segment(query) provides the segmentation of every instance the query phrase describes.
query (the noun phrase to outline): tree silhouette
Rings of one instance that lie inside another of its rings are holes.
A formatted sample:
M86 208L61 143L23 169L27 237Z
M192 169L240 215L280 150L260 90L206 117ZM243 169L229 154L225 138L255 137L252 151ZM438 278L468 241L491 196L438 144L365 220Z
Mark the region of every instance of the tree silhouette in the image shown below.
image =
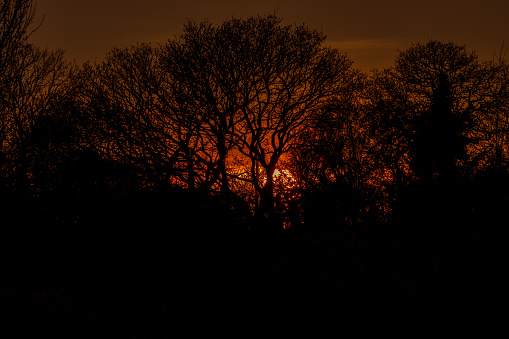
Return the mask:
M0 107L0 139L2 146L0 156L0 168L5 171L7 166L6 161L6 151L3 146L4 143L10 136L9 130L11 126L8 110L12 105L15 98L12 92L18 80L19 64L17 60L27 47L26 41L30 33L28 29L32 23L35 13L35 6L32 1L18 0L13 1L2 1L0 9L0 92L1 96Z
M366 76L358 71L352 71L343 81L343 87L332 97L327 102L318 113L310 119L306 129L299 137L299 146L294 148L291 153L292 169L303 188L305 215L311 220L321 220L326 223L341 224L358 216L362 208L358 203L360 195L366 191L370 174L374 169L374 162L370 159L368 134L365 128L365 114L362 103L362 95L366 81Z
M466 146L471 142L467 137L469 132L473 127L473 115L481 108L481 104L485 99L488 78L482 65L479 61L475 53L468 53L464 46L436 41L430 41L425 44L417 44L400 53L396 60L394 69L396 77L406 89L410 95L409 99L412 103L417 104L414 124L415 132L411 139L413 151L412 166L417 176L422 179L428 179L438 176L447 180L453 176L457 168L457 162L464 159L466 155Z
M17 60L23 54L24 50L27 46L27 40L31 34L28 28L32 25L35 13L35 3L30 0L7 0L1 2L0 13L0 78L1 76L0 88L2 95L2 105L7 105L9 96L10 86L16 79L19 68Z
M336 50L322 46L325 36L304 26L281 26L281 19L273 15L264 17L252 17L245 20L232 19L215 28L209 23L189 23L179 41L170 41L165 48L167 69L176 95L180 95L181 108L198 118L201 135L207 137L215 152L219 163L219 171L223 188L227 187L227 178L232 175L226 171L227 157L234 157L237 161L230 166L239 168L243 174L237 174L237 178L249 182L260 196L259 214L270 219L274 216L274 186L273 175L282 156L294 147L297 136L303 131L310 117L317 113L324 101L333 95L352 63L345 56Z
M488 79L486 86L487 91L486 96L481 104L482 108L475 117L475 125L472 131L471 136L476 142L470 146L470 166L474 171L490 169L502 170L507 169L508 161L508 144L509 123L508 119L509 115L508 109L509 105L509 65L505 57L505 51L502 46L500 53L493 61L487 62L484 65Z
M372 167L372 171L386 173L393 178L393 183L397 185L407 183L415 178L411 166L414 154L412 139L415 132L417 104L411 100L412 94L407 91L404 85L395 76L392 69L374 72L367 81L362 95L364 99L362 107L364 114L364 133L369 145L367 153Z
M198 24L190 22L184 28L183 34L177 39L168 41L163 47L161 55L161 60L167 76L165 84L173 98L166 98L165 103L174 110L177 119L176 123L183 128L183 133L197 139L193 160L197 169L202 168L205 175L217 180L220 190L225 196L230 194L230 186L228 172L228 156L235 145L232 137L236 120L235 112L238 106L239 85L241 75L236 70L232 69L228 59L224 59L230 44L241 45L240 41L228 41L229 35L220 36L218 29L206 22Z
M373 112L371 121L375 138L381 147L379 154L390 167L399 168L401 173L412 174L423 180L441 178L446 181L458 175L459 165L466 169L468 146L475 141L471 134L475 126L476 118L484 109L485 103L489 100L490 74L485 65L479 61L476 53L468 53L464 46L436 41L429 41L423 44L416 44L398 55L394 67L382 72L375 73L371 80L373 85L368 95L367 108Z
M156 49L149 45L139 45L124 49L113 49L103 63L94 66L86 65L83 69L81 77L85 79L82 94L85 108L93 119L97 128L95 146L99 153L106 158L121 164L126 164L137 168L139 175L143 176L148 185L172 184L178 178L187 183L185 166L187 162L185 155L192 141L187 134L181 133L180 126L175 121L173 113L168 106L160 105L158 98L164 73L158 66L159 56Z
M17 189L27 189L31 186L30 151L32 141L30 135L35 125L42 120L44 115L50 114L56 103L65 92L72 67L64 62L62 51L50 52L46 50L42 50L28 43L27 40L31 33L28 29L32 22L35 11L35 4L31 1L8 1L2 2L1 13L1 48L0 62L2 103L0 107L1 113L0 122L1 152L3 156L6 173L12 175Z

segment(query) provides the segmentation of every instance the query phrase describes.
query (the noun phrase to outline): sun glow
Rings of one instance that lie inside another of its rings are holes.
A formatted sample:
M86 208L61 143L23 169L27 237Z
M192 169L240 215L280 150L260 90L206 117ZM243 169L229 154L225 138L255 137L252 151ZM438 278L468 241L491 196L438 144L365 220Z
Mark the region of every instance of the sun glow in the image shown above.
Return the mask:
M273 179L275 179L281 175L282 175L282 171L283 173L285 172L289 172L286 170L278 171L280 170L276 169L273 174Z
M276 169L273 174L273 181L276 182L280 183L285 186L289 188L290 188L294 187L297 183L296 179L294 177L289 170L283 169L282 170Z
M294 188L297 184L297 181L290 171L285 169L275 169L275 170L272 177L273 178L273 182L276 186L283 187L290 189ZM262 177L262 185L266 185L266 177Z

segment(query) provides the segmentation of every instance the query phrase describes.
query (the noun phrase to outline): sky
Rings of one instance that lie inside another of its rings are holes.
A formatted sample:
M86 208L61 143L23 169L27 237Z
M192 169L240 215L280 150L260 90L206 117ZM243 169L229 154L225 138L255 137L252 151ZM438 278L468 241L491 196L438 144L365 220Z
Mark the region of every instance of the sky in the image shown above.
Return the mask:
M124 47L141 42L163 43L178 36L189 19L199 22L206 19L216 25L232 17L239 18L276 13L287 25L304 23L311 29L321 30L327 37L326 43L343 51L354 61L354 67L367 71L391 66L399 51L403 51L415 43L433 40L452 41L460 45L466 45L467 51L475 51L483 59L491 60L494 54L499 52L503 44L509 48L509 0L429 0L425 1L399 0L336 0L254 0L250 1L238 0L37 0L37 23L44 19L41 27L31 37L32 43L51 50L64 49L67 60L79 63L90 61L100 62L113 47Z

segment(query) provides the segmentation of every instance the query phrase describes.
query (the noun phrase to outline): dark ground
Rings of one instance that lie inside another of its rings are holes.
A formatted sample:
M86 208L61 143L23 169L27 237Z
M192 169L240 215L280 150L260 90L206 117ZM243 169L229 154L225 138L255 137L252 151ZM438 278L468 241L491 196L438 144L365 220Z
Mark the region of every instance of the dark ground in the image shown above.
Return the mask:
M494 233L469 230L441 231L390 225L368 226L364 224L321 229L316 231L287 231L276 234L240 233L234 236L218 236L175 233L147 227L137 231L119 232L98 237L96 233L76 232L28 236L19 234L3 237L2 278L0 286L1 328L3 338L49 335L53 337L80 338L142 338L203 337L217 334L223 337L261 337L279 335L290 337L378 335L382 333L412 337L421 335L491 333L502 327L505 320L505 298L502 294L502 278L507 267L502 258L502 237Z

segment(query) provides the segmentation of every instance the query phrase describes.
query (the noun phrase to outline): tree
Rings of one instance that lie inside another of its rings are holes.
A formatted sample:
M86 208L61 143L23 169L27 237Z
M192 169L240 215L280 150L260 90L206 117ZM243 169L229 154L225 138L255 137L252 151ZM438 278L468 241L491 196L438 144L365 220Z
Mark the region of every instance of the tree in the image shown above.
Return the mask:
M493 169L499 171L507 171L507 167L509 159L509 67L506 59L503 45L500 52L492 61L483 64L489 77L487 81L487 95L481 104L482 108L475 117L476 124L472 130L471 137L476 142L469 146L470 162L471 166L476 170L482 170Z
M12 1L3 1L0 5L0 97L0 141L3 143L7 138L9 126L6 110L10 104L12 97L11 92L17 71L16 66L17 64L16 59L26 44L26 40L29 34L28 29L32 22L36 11L31 1L16 0ZM5 154L2 146L0 167L5 167L4 160Z
M399 54L395 62L395 66L383 72L375 74L374 81L380 88L374 88L367 103L378 115L372 122L376 129L380 120L384 122L386 131L379 141L388 146L387 151L394 150L394 145L400 145L398 159L405 159L409 168L419 179L426 180L441 178L447 181L458 175L459 165L467 159L467 146L473 142L469 137L474 126L475 117L482 111L488 96L490 74L484 65L478 61L477 54L467 52L464 46L436 41L429 41L424 44L416 44ZM381 96L376 91L387 94ZM393 157L393 161L401 161Z
M30 149L34 140L30 135L34 127L42 116L50 113L55 107L57 101L63 96L67 89L68 81L72 67L64 62L62 51L50 52L46 50L42 50L28 43L27 39L33 31L28 31L35 14L35 2L26 0L2 1L0 13L0 88L2 99L0 106L0 150L4 159L3 167L7 174L14 174L13 178L18 188L30 188L31 162Z
M282 157L296 146L297 138L304 129L312 116L320 110L324 102L335 94L352 64L343 54L332 48L322 46L325 39L324 35L305 26L281 26L282 19L272 15L264 17L251 17L245 20L231 19L216 27L208 23L188 23L180 39L168 43L165 47L165 63L169 78L168 82L177 97L182 115L193 115L200 127L199 134L206 139L207 151L213 153L218 163L218 172L223 190L228 191L228 177L249 182L260 197L258 214L272 219L274 215L274 173Z
M92 118L95 128L94 147L103 157L121 164L125 164L135 167L139 170L138 174L143 176L148 185L161 182L169 182L176 173L175 165L179 159L179 147L171 132L173 125L167 121L167 114L159 109L156 100L156 94L161 82L161 73L157 65L158 60L156 49L146 43L124 49L114 48L106 57L104 62L92 66L88 64L84 65L80 76L83 82L80 92L84 108Z
M27 40L33 31L29 32L29 27L32 25L35 13L35 3L30 0L4 0L0 5L0 92L2 95L2 105L6 105L9 97L9 89L12 82L15 81L18 71L16 59L22 54L27 45Z
M162 51L161 59L166 75L166 81L165 86L174 98L165 101L167 107L171 107L178 119L177 124L183 127L188 135L197 135L199 142L194 150L194 163L205 170L206 176L210 175L219 181L220 191L226 196L230 194L230 188L228 169L228 158L235 146L234 131L238 118L236 114L239 104L241 85L246 70L236 69L228 55L242 48L242 41L238 41L234 35L234 31L221 33L219 29L206 22L198 24L190 22L184 28L183 34L177 39L168 41ZM224 23L225 28L230 24ZM213 184L214 180L209 181Z
M363 88L365 81L365 75L356 70L343 79L343 88L327 101L318 114L311 118L305 132L301 134L301 140L298 148L292 152L298 162L296 164L299 168L299 177L304 181L306 186L327 186L327 182L347 182L354 186L358 185L365 171L363 162L366 150L365 139L366 134L363 128L363 116L361 100Z
M370 140L369 155L373 167L390 171L391 175L407 177L411 176L410 165L413 156L412 145L412 139L414 132L416 106L411 99L412 94L407 91L403 83L398 80L392 69L380 71L375 71L368 80L362 94L364 101L362 107L364 114L364 125L366 137Z
M331 221L334 225L350 220L362 210L358 199L368 186L368 180L374 168L372 161L369 157L369 143L368 134L364 127L365 117L362 104L362 95L366 80L366 75L358 71L354 71L344 79L342 89L327 101L318 114L311 118L306 129L299 137L299 146L294 148L291 153L291 167L295 176L303 188L304 214L311 220L320 220L324 225Z

